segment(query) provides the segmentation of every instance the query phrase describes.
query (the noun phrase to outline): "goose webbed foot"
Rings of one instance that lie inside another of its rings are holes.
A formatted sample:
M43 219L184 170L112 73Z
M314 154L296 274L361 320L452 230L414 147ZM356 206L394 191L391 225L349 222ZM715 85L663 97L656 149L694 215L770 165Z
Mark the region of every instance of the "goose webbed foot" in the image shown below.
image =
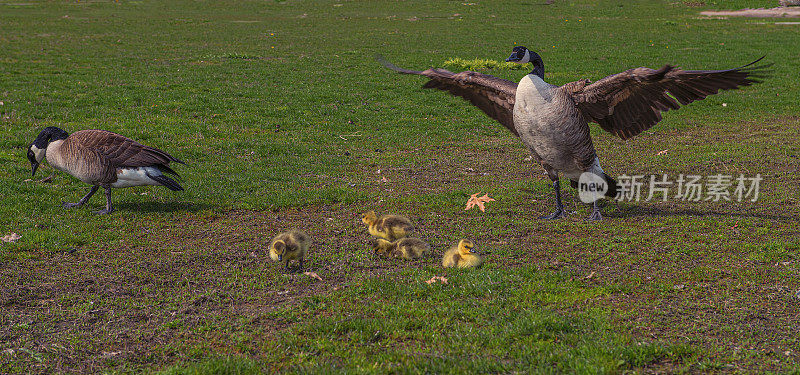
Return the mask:
M113 207L111 208L105 208L101 210L93 212L96 214L101 215L106 215L110 214L114 211Z
M67 209L81 206L84 203L78 202L76 203L62 202L62 207Z
M74 203L62 202L62 207L65 208L70 208L79 207L86 203L95 193L99 188L98 186L92 186L92 187L89 192L76 203Z
M598 221L602 219L602 216L597 202L596 200L593 204L593 210L589 217L587 217L586 221Z
M557 177L553 181L553 188L555 192L557 209L556 211L549 215L540 217L540 219L551 220L559 219L565 217L565 215L561 199L560 183Z
M565 213L564 213L563 209L560 208L556 210L556 211L549 215L539 217L539 219L547 220L551 220L560 219L566 217Z
M105 189L106 201L106 207L103 209L95 212L96 214L101 215L106 215L111 214L114 210L114 209L111 202L111 187L106 185Z
M602 216L599 210L595 209L590 215L586 220L589 221L597 221L602 220Z

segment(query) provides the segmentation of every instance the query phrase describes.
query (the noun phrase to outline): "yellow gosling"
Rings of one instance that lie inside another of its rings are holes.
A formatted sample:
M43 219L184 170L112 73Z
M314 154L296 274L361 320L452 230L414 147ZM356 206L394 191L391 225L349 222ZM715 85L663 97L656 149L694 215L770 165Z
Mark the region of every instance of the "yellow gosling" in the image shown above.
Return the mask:
M459 243L448 250L444 255L442 261L442 265L445 267L456 267L461 268L478 267L482 265L483 261L482 257L474 250L474 244L471 240L463 239L459 241Z
M382 238L376 238L372 240L372 246L376 253L381 255L410 260L419 259L430 253L430 246L425 242L419 239L406 237L393 242L390 242Z
M374 211L370 211L362 215L362 221L368 228L369 233L374 236L382 238L390 241L394 241L407 236L409 232L413 231L413 226L409 219L405 217L397 215L385 215L378 217Z
M302 231L294 230L278 234L271 242L269 249L269 254L271 259L276 262L284 262L285 269L288 270L290 261L295 260L299 262L299 269L303 270L303 260L307 253L311 243L311 238Z

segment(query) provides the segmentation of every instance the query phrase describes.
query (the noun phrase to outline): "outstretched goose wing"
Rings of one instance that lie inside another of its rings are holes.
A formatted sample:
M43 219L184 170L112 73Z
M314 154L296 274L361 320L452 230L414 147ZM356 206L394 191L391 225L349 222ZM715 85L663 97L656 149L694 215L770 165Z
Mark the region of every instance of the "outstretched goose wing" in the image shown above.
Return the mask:
M720 90L729 90L759 82L756 78L763 78L764 69L771 65L751 67L764 57L738 68L723 70L682 70L669 64L657 70L641 67L606 77L592 84L585 80L583 85L573 82L564 86L571 95L578 108L587 120L596 122L605 130L623 139L628 139L650 128L662 119L661 112L670 110L717 93Z
M156 165L165 166L171 162L184 163L180 160L159 149L143 145L131 139L121 135L103 130L86 130L73 133L70 137L75 143L88 150L92 150L98 153L111 165L117 167L131 167L154 166Z
M435 68L422 71L417 71L400 68L387 61L382 56L376 56L377 60L383 65L388 68L404 74L413 74L425 76L430 79L422 88L434 88L447 91L454 95L459 96L469 101L489 116L499 122L514 134L518 135L513 123L513 113L517 84L511 81L488 75L470 71L455 73L442 69Z

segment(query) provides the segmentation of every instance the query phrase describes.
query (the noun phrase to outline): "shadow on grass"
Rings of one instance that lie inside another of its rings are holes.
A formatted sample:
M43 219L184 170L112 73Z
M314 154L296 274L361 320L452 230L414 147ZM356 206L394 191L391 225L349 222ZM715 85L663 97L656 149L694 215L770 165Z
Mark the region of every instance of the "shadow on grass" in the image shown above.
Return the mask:
M674 207L670 208L651 206L625 206L609 204L613 209L609 210L604 216L616 218L625 218L647 216L658 216L662 217L677 216L716 217L726 217L755 218L779 221L796 221L798 217L776 213L772 214L752 211L748 212L743 210L722 212L723 211L704 210L692 208L680 208Z
M166 203L154 202L138 203L121 202L113 204L115 211L144 212L151 212L155 213L160 212L167 213L184 211L189 212L195 212L219 207L203 203L175 202Z

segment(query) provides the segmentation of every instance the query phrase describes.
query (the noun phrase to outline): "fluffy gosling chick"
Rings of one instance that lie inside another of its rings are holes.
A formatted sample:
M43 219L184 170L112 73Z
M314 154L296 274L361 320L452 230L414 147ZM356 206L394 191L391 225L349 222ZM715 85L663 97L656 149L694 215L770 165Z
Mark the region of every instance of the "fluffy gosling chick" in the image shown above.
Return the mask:
M471 240L463 239L459 241L459 243L448 250L444 255L442 261L442 265L445 267L456 267L461 268L478 267L483 264L483 259L481 257L474 249L474 244Z
M376 253L383 255L410 260L418 259L423 257L430 252L430 246L425 242L419 239L415 238L406 237L393 242L388 241L382 238L376 238L372 240L372 245Z
M379 218L373 210L363 214L362 222L367 225L369 233L374 236L382 238L390 241L394 241L401 238L406 237L409 232L413 230L413 226L409 219L398 215L384 215Z
M289 270L289 261L294 260L298 260L300 270L303 270L303 262L304 258L307 253L311 243L310 237L303 232L296 230L291 230L277 235L272 241L269 248L269 254L271 259L276 262L285 262L285 269Z

